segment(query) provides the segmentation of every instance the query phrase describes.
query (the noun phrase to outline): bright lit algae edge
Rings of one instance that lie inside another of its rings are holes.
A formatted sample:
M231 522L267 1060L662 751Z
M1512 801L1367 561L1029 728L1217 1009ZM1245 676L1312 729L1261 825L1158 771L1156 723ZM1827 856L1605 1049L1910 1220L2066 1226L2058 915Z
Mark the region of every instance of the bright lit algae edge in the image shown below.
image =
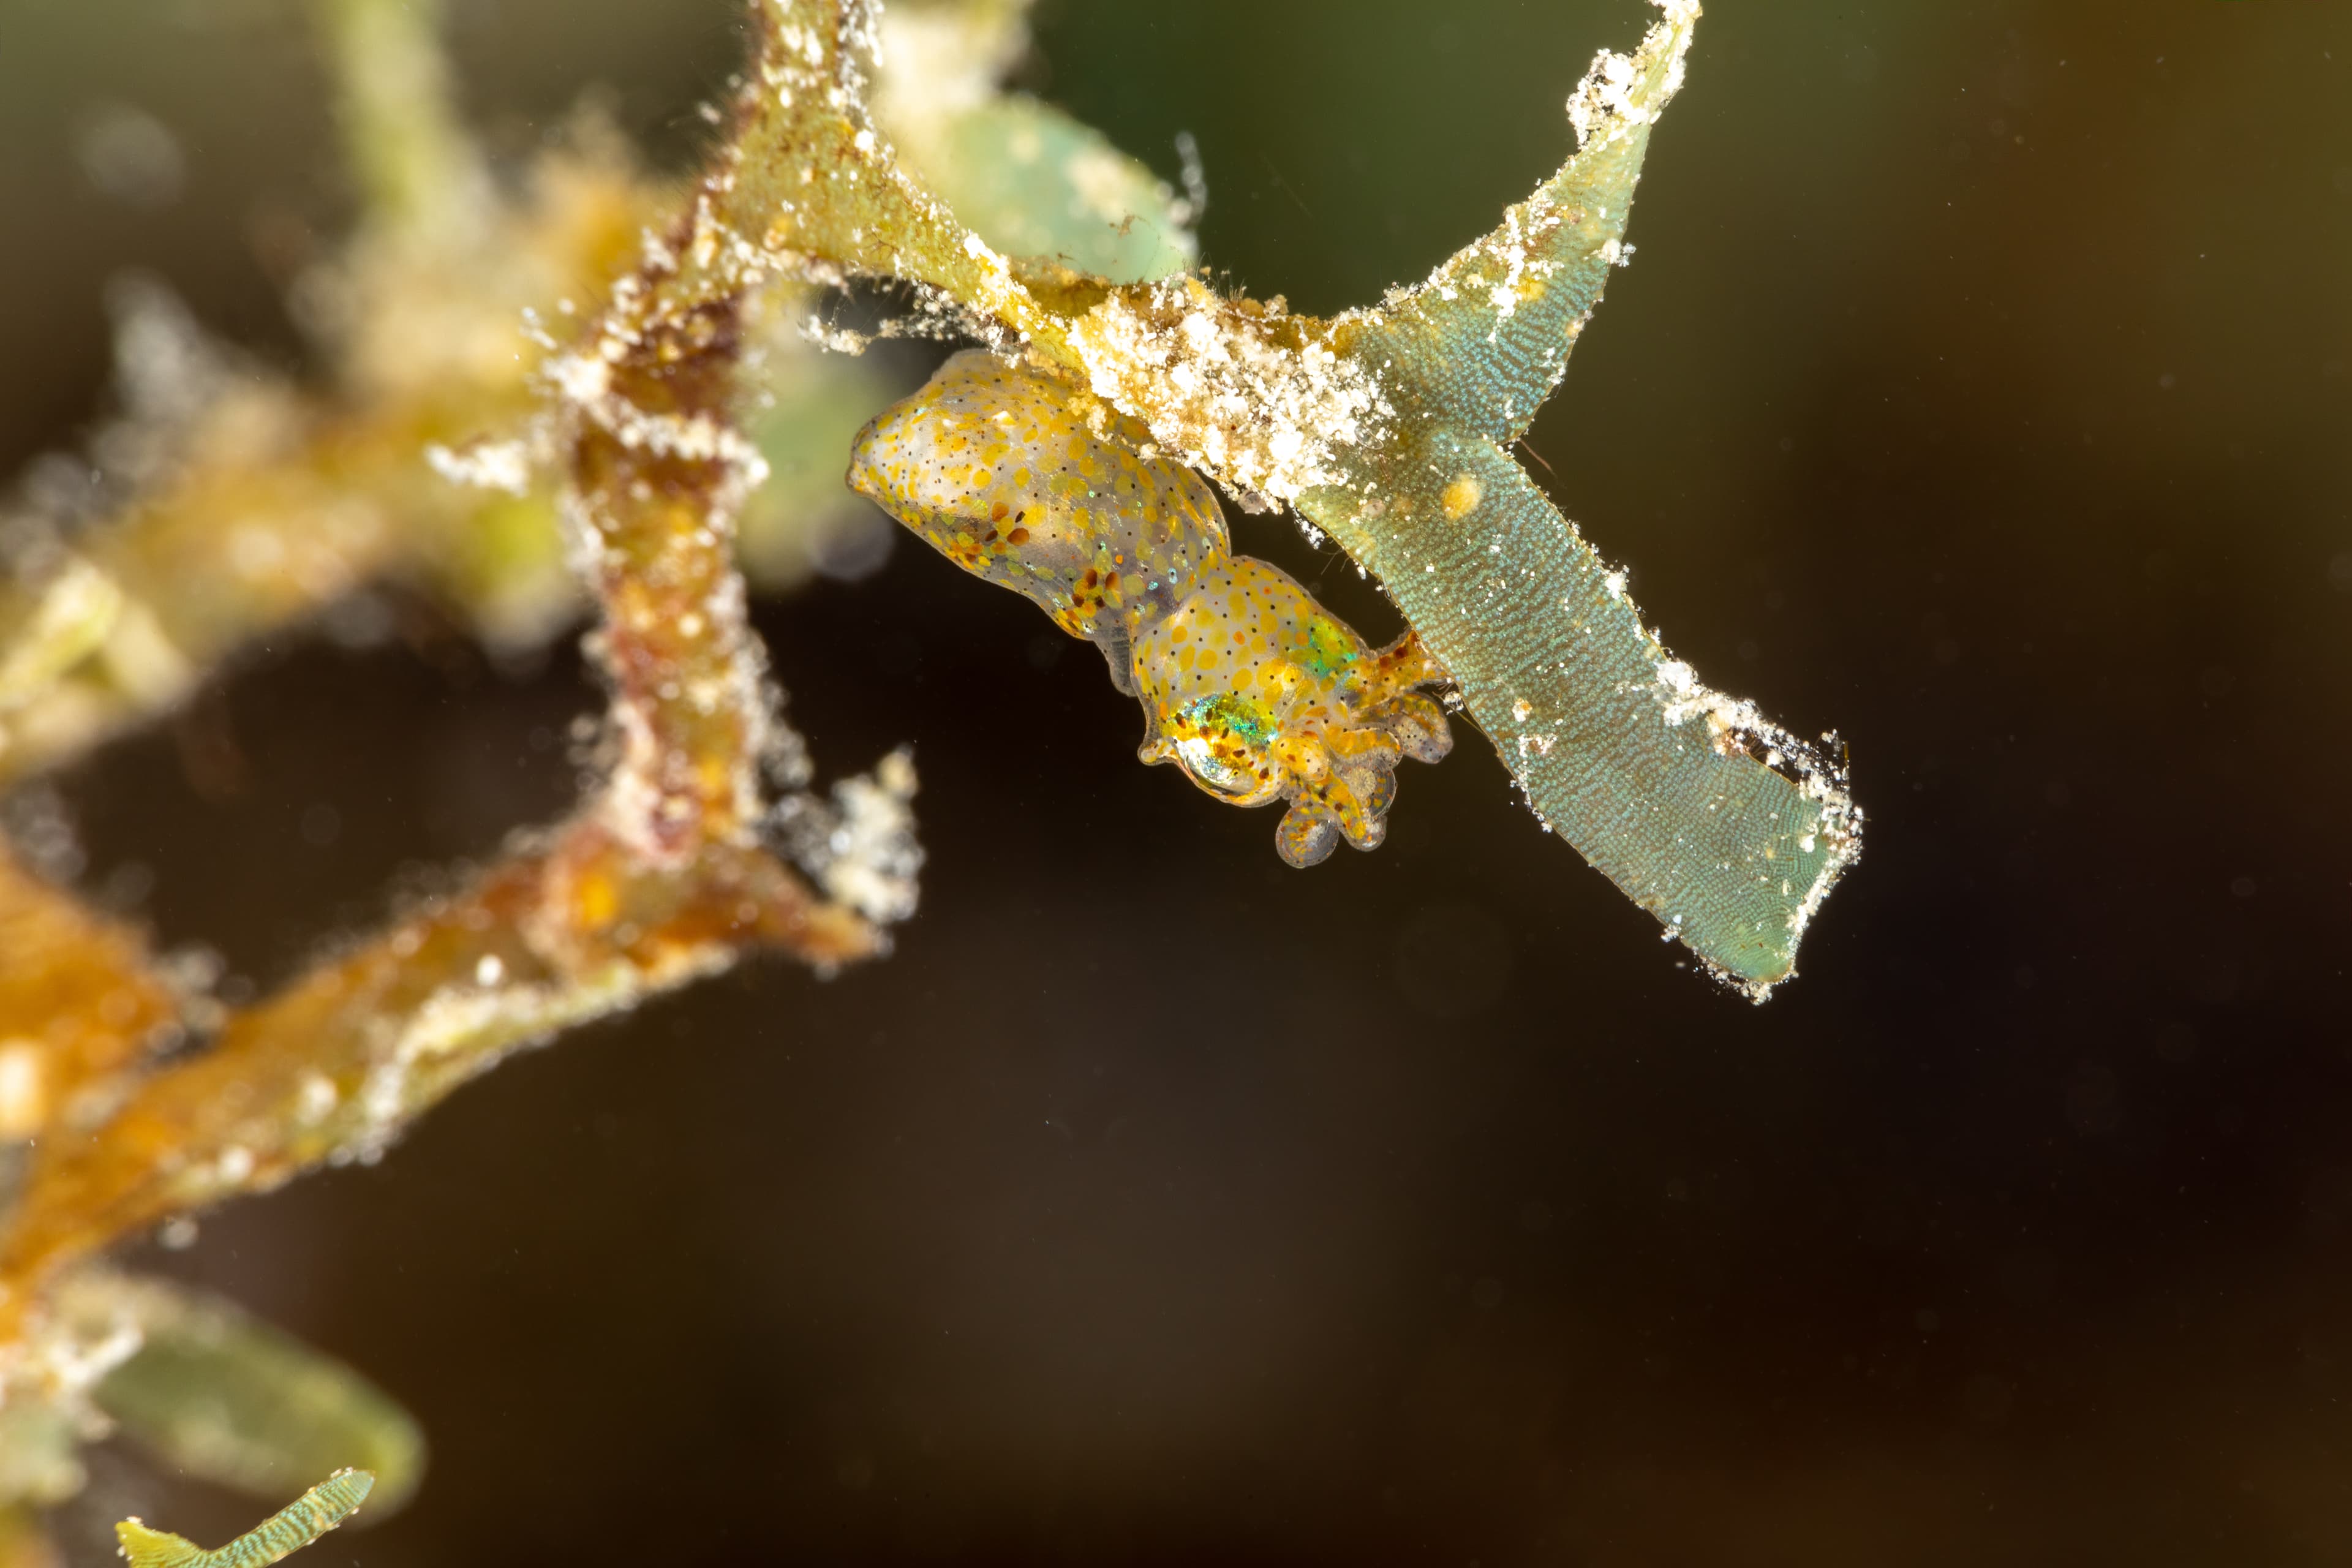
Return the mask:
M777 226L808 249L847 238L844 261L929 284L994 323L999 351L1053 369L1146 429L1157 449L1202 469L1236 491L1290 504L1380 579L1499 752L1536 813L1716 973L1759 1001L1792 973L1805 927L1859 849L1863 818L1836 763L1741 700L1706 687L1647 626L1613 571L1507 453L1559 379L1612 268L1627 260L1626 220L1654 121L1678 87L1699 8L1694 0L1654 0L1665 15L1633 56L1601 55L1568 105L1580 146L1558 174L1418 286L1392 290L1378 306L1326 320L1290 314L1282 302L1225 296L1191 274L1126 286L1042 273L997 255L919 190L905 184L883 147L860 172L831 171L832 214L802 204ZM821 0L774 0L802 37L848 39L817 17L849 15ZM838 68L836 53L803 82L781 81L797 106Z
M1612 268L1625 260L1625 224L1654 121L1680 82L1697 5L1667 0L1664 19L1633 58L1603 55L1569 107L1582 142L1578 153L1491 234L1449 259L1426 282L1342 323L1345 356L1370 370L1397 410L1394 444L1341 449L1337 479L1297 495L1297 506L1376 574L1446 670L1541 818L1708 964L1758 1000L1791 973L1805 926L1858 849L1862 819L1837 765L1741 701L1704 687L1644 624L1623 583L1507 451L1557 382Z

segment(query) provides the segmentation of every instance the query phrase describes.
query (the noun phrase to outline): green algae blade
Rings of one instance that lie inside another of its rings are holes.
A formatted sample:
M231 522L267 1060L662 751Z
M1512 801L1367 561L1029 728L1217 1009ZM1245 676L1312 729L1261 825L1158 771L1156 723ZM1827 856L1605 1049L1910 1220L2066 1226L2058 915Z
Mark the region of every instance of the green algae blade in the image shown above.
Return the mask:
M1505 450L1555 385L1613 266L1623 258L1625 225L1654 122L1678 85L1698 7L1694 0L1657 0L1665 15L1633 57L1602 55L1570 105L1581 146L1558 174L1423 283L1350 320L1346 355L1379 380L1401 438L1349 454L1341 483L1301 492L1297 509L1375 574L1447 671L1540 817L1717 973L1759 1002L1794 971L1797 950L1813 913L1859 851L1862 819L1836 763L1739 700L1710 689L1649 630L1615 573Z
M420 1426L400 1405L353 1369L219 1299L161 1280L143 1279L121 1282L143 1335L142 1348L97 1385L95 1401L128 1435L187 1473L263 1498L289 1496L322 1470L349 1465L373 1472L377 1518L401 1507L422 1479L425 1445Z
M1628 216L1654 121L1683 80L1684 60L1699 9L1693 0L1673 0L1635 56L1601 55L1569 105L1580 147L1554 176L1507 212L1498 227L1457 252L1416 288L1393 290L1377 310L1360 314L1355 357L1381 368L1392 395L1424 416L1506 443L1519 437L1562 376L1575 342L1601 295L1611 271L1631 255L1624 243Z
M918 144L901 139L901 150L933 190L989 245L1010 256L1041 258L1114 283L1147 281L1187 269L1197 257L1181 204L1148 168L1117 150L1103 135L1058 110L1024 96L1007 94L942 120L938 135Z
M1192 205L1180 199L1144 165L1117 149L1103 134L1066 113L1024 94L1004 92L999 85L1029 47L1026 0L898 0L880 13L874 118L910 169L985 243L1005 256L1046 261L1112 283L1143 282L1189 268L1197 260Z
M1458 687L1470 713L1494 742L1539 817L1714 970L1758 1001L1793 973L1797 948L1813 912L1858 850L1861 819L1834 765L1742 703L1708 690L1662 647L1601 557L1505 452L1485 439L1439 432L1398 485L1393 468L1376 510L1343 490L1309 491L1298 506L1378 576Z
M206 1550L172 1532L154 1530L134 1517L115 1526L121 1553L133 1568L267 1568L319 1540L350 1518L370 1493L376 1479L365 1469L341 1469L252 1530L219 1549Z

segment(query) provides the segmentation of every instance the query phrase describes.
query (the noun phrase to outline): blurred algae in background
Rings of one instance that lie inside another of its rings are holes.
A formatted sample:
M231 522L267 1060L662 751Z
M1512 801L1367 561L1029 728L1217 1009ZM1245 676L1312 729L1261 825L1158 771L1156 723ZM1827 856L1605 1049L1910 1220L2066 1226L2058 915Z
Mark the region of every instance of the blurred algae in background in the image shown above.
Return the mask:
M1025 607L907 549L862 582L812 581L757 609L796 719L847 758L915 741L925 774L926 906L890 961L824 985L779 964L671 1000L469 1089L388 1158L209 1218L192 1249L137 1258L331 1348L413 1409L434 1437L432 1478L400 1518L331 1545L371 1564L823 1556L845 1561L2332 1563L2352 1553L2342 1419L2352 1373L2352 1075L2342 1048L2352 836L2342 809L2352 595L2352 17L2342 6L2017 0L1945 7L1713 0L1632 223L1636 251L1528 440L1528 466L1700 670L1809 731L1837 724L1874 781L1873 856L1809 938L1804 981L1757 1012L1676 974L1651 924L1538 833L1476 746L1425 774L1381 853L1292 878L1265 853L1265 819L1192 809L1179 780L1133 766L1133 713ZM1143 6L1063 0L1015 79L1181 184L1175 133L1192 132L1209 183L1201 254L1252 292L1328 312L1420 277L1556 165L1569 141L1560 102L1597 47L1627 47L1650 14L1632 2ZM310 963L321 934L373 925L400 868L480 858L570 797L565 725L596 705L564 647L505 677L394 600L395 641L275 635L183 719L114 744L58 779L96 890L166 951L213 943L230 988L265 989ZM331 245L349 217L317 61L291 6L22 3L0 16L0 202L25 219L0 266L0 458L72 448L109 376L104 280L130 267L164 279L207 332L295 381L316 372L288 306L289 267ZM462 100L511 179L593 82L625 140L682 169L741 44L729 5L450 0ZM1235 519L1236 546L1277 559L1370 637L1392 634L1375 590L1276 520ZM209 1540L251 1522L244 1501L163 1484L101 1448L100 1487ZM68 1536L68 1561L100 1562L113 1512Z

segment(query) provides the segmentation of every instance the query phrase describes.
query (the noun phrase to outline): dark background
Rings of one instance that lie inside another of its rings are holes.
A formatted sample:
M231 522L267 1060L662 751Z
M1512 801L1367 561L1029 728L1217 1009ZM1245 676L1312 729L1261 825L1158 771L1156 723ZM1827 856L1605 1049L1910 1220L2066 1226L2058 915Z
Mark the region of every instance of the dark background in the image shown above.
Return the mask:
M1615 561L1677 655L1800 730L1840 729L1870 821L1865 856L1809 936L1801 978L1759 1010L1680 967L1653 924L1516 806L1484 742L1406 775L1386 847L1296 874L1275 860L1272 815L1234 812L1131 758L1139 715L1030 608L905 542L878 576L761 605L758 621L823 764L844 772L911 739L924 775L925 905L891 959L827 982L766 962L514 1062L430 1118L390 1159L220 1212L167 1268L211 1283L368 1369L425 1420L436 1469L408 1513L313 1552L376 1568L533 1563L2332 1563L2352 1556L2352 1034L2346 1029L2352 584L2352 7L2334 0L2053 0L1925 5L1713 0L1633 219L1637 247L1530 439L1557 499ZM1650 13L1631 0L1061 3L1045 12L1032 82L1172 174L1177 131L1198 134L1212 187L1206 253L1249 288L1325 311L1423 272L1559 162L1565 97L1596 47L1630 45ZM426 879L571 798L562 725L596 701L567 649L520 681L434 638L362 655L304 637L246 659L187 718L113 747L63 779L100 890L263 988ZM66 443L102 403L104 275L134 262L164 274L213 327L288 363L299 353L251 236L287 211L331 234L343 208L319 75L290 6L8 0L0 20L0 460ZM468 107L501 148L521 149L592 82L662 157L683 163L740 42L727 4L454 0ZM77 117L110 99L160 117L188 154L180 200L138 210L91 191L71 155ZM68 1521L89 1564L126 1505L223 1540L255 1506L167 1483L117 1450ZM1275 519L1236 527L1376 631L1393 615ZM1107 1023L1098 997L1142 989L1171 998L1141 1026Z

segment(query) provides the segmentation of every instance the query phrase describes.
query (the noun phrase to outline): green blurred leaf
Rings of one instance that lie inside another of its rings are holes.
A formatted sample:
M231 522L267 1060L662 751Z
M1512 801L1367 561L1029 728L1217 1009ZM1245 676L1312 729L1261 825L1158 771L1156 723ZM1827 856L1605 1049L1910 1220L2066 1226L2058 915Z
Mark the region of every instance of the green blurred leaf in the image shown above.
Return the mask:
M97 1385L95 1403L132 1437L187 1473L266 1499L293 1498L321 1473L348 1467L373 1471L377 1479L368 1518L385 1518L408 1500L423 1476L425 1450L422 1429L404 1409L353 1369L221 1300L160 1280L124 1281L145 1338L141 1349Z
M1009 255L1048 258L1117 283L1148 281L1186 269L1197 259L1197 249L1181 202L1147 167L1117 149L1104 136L1057 109L1024 96L1005 94L919 128L901 147L934 190L990 245Z

